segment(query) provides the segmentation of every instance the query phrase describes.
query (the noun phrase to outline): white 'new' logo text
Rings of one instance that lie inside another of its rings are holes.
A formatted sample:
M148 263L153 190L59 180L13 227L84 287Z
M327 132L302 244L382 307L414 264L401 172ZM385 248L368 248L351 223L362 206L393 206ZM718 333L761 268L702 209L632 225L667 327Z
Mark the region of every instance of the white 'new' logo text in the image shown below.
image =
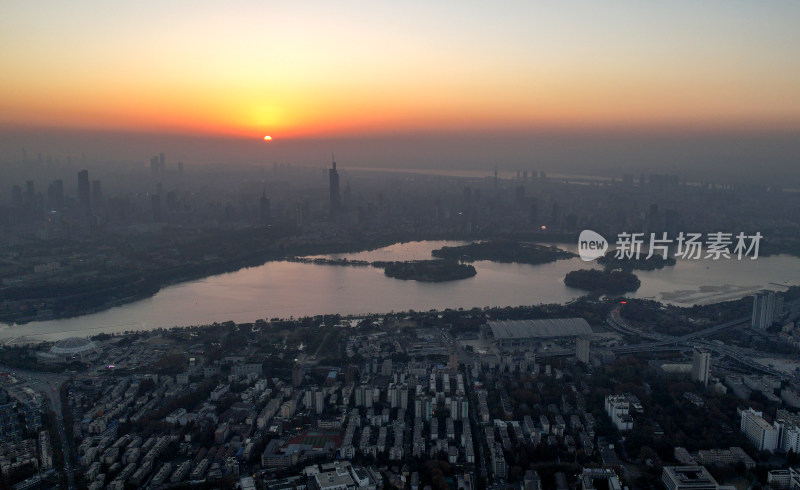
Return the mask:
M580 258L585 261L592 261L604 255L608 249L608 242L603 236L598 233L591 230L584 230L580 233L579 238L578 249Z

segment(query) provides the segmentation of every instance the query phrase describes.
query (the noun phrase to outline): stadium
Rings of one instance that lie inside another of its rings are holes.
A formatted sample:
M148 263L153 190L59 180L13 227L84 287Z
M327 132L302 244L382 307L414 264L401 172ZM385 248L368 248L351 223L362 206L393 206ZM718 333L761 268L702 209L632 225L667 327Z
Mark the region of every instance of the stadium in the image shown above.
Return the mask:
M94 342L84 338L72 337L58 341L46 352L41 352L37 353L37 361L45 363L68 363L74 361L84 361L94 359L101 351L100 347Z

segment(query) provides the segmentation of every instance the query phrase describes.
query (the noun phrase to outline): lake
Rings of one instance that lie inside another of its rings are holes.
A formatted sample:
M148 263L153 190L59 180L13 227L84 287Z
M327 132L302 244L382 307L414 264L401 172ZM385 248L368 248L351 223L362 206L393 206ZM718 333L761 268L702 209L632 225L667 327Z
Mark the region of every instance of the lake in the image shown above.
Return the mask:
M581 296L585 292L563 285L563 278L569 271L596 266L576 258L542 265L504 264L484 261L473 263L478 273L475 277L454 282L426 283L387 278L379 268L308 264L279 261L166 287L150 298L96 313L68 319L33 322L17 326L0 325L0 339L43 340L164 327L200 325L226 321L251 322L257 319L284 318L332 313L347 314L383 313L396 311L524 305L546 303L565 303ZM762 288L800 284L800 259L788 256L774 256L748 260L679 260L676 266L654 271L637 271L643 285L629 297L649 298L684 306L739 298ZM464 242L442 241L424 241L396 244L372 251L324 256L372 261L429 259L431 250L447 245L457 245ZM575 245L565 244L558 247L575 252Z

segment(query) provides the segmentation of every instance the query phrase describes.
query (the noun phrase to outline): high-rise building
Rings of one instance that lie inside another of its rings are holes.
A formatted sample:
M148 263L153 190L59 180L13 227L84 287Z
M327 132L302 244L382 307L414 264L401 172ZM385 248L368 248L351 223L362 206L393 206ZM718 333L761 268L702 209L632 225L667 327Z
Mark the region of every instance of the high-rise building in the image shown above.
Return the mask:
M366 386L357 386L354 390L354 404L357 408L365 405L365 396Z
M695 382L700 382L707 386L709 377L710 367L710 360L711 354L707 351L701 348L695 347L693 353L693 360L692 365L691 380Z
M783 409L777 409L774 424L779 431L779 448L785 452L793 451L796 454L800 453L800 415L788 411Z
M86 170L82 170L78 172L78 197L79 203L83 210L88 213L91 209L90 194L90 185L88 171Z
M335 159L332 162L332 167L329 171L329 180L330 202L330 216L332 220L335 220L339 215L341 204L341 199L339 185L339 175L336 166Z
M579 361L585 364L588 364L590 360L590 340L586 338L581 338L576 341L576 356Z
M749 408L749 409L741 413L741 418L740 429L759 451L775 452L778 447L779 439L779 430L763 418L762 413Z
M780 428L780 449L787 453L791 451L797 454L800 450L800 428L790 423L782 422L776 422L775 426Z
M304 371L302 366L298 362L293 366L292 375L292 386L296 388L302 385L304 377Z
M763 291L754 295L753 307L751 324L753 328L764 330L774 322L775 316L775 291Z
M385 359L382 364L381 366L380 373L381 376L391 376L392 374L392 360L390 359Z
M396 384L390 383L388 391L388 396L391 408L399 408L400 404L400 386Z
M317 414L321 414L324 411L325 405L324 406L325 395L324 391L318 388L314 388L314 409Z

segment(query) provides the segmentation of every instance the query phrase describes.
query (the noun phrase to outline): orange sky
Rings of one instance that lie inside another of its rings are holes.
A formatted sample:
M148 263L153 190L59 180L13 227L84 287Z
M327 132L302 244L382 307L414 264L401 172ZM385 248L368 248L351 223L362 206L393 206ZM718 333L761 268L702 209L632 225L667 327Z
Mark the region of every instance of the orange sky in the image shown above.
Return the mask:
M796 54L800 36L796 27L800 4L792 2L754 5L746 2L672 2L668 5L643 5L639 2L511 2L503 8L410 1L394 7L359 1L281 5L241 0L220 5L183 1L120 4L87 0L48 3L48 9L19 0L0 4L0 125L126 129L141 131L161 130L281 138L436 130L518 130L530 127L660 127L681 128L742 127L788 129L800 126L800 58Z

